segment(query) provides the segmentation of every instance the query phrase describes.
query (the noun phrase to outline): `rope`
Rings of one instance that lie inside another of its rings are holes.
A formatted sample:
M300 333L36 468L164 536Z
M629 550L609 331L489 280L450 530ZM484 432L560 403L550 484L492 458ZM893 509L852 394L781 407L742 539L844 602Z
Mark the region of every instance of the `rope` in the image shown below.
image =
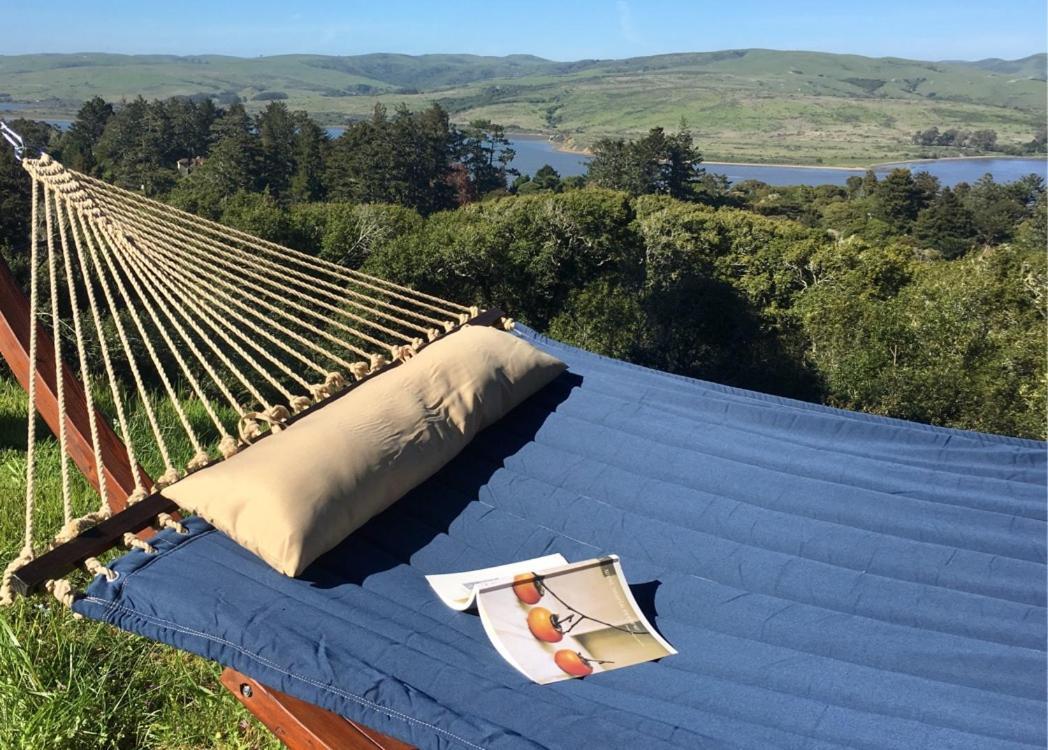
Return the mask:
M384 293L403 301L439 312L455 311L468 312L471 308L460 304L339 265L322 259L251 235L247 233L150 199L133 192L86 175L77 175L80 179L105 192L114 193L156 211L177 216L188 224L229 240L242 242L248 246L275 256L281 260L294 259L322 273L352 281L360 286ZM444 307L437 307L419 301L424 300Z
M73 518L68 452L68 425L64 379L64 368L62 355L59 307L59 300L52 214L50 201L45 201L48 250L48 271L50 291L52 323L53 349L55 368L56 394L58 409L59 431L59 448L60 476L63 506L63 523L68 524Z
M342 390L349 376L360 380L396 359L409 359L423 344L455 329L478 311L232 229L69 170L45 154L21 162L31 177L29 403L24 545L0 581L0 603L10 603L12 573L33 559L36 511L38 319L41 313L42 229L46 231L47 274L54 353L61 457L62 525L52 544L68 541L110 516L110 497L89 363L87 325L93 330L135 483L128 503L144 498L147 492L114 359L117 352L126 357L134 390L148 424L147 439L156 445L165 470L155 483L159 488L181 477L162 418L162 400L168 400L194 454L184 468L190 472L211 462L208 446L187 411L191 399L199 400L218 433L218 450L227 458L260 435L265 426L278 432L293 414ZM100 498L99 510L75 518L68 455L71 446L62 343L63 284L87 410L91 445ZM47 589L60 601L70 606L78 596L67 580L47 581ZM92 557L82 562L88 573L116 580L119 574ZM157 526L187 535L186 526L165 512L157 517ZM152 555L154 546L127 533L124 544ZM212 399L228 402L236 416L235 431ZM245 407L234 391L242 389L258 407ZM162 387L148 394L149 376L154 370ZM178 363L172 374L164 357L167 353ZM180 394L180 382L187 383L192 395ZM279 394L284 403L273 403L266 394Z
M12 575L18 568L34 559L33 541L35 514L35 467L37 372L37 344L38 280L38 239L39 217L37 183L32 183L31 208L30 267L30 291L28 399L25 512L25 523L23 545L19 553L5 569L0 587L0 603L7 605L13 600Z
M160 250L151 254L151 260L159 264L169 263L185 271L187 263L194 275L207 276L231 290L238 291L243 294L244 286L233 273L220 268L202 266L196 255L190 256L180 255ZM338 328L384 348L389 349L390 345L335 321L329 320L308 307L285 299L279 295L264 288L252 287L252 291L256 291L268 299L282 303L306 316L315 317ZM296 318L273 302L255 297L253 303L298 323L299 325L315 332L322 330L300 318ZM343 348L365 357L369 356L367 351L343 339L332 336L326 336ZM151 243L146 245L151 250L157 250Z
M163 311L175 329L238 415L244 414L244 409L215 371L210 362L202 353L171 311L170 305L180 309L178 305L166 291L154 272L149 270L144 264L140 264L133 255L124 255L130 266L138 273L137 280L146 291L153 297L154 305ZM181 309L180 311L193 328L193 321ZM177 347L172 346L172 351L178 351ZM156 309L152 305L149 309Z
M23 549L28 549L32 554L35 498L35 452L37 416L36 412L37 396L38 329L37 318L39 307L39 240L38 236L39 220L38 193L34 186L31 202L30 283L30 307L29 356L27 427L26 522Z
M228 337L221 331L215 328L213 323L201 313L198 303L191 297L182 296L177 301L165 287L169 286L158 280L157 287L166 300L168 306L163 307L165 314L172 318L171 309L177 310L193 330L218 357L222 362L234 375L251 395L268 409L270 405L262 394L244 374L231 361L214 342L212 338L199 327L193 317L189 316L189 311L193 312L214 329L224 340ZM232 402L239 413L243 414L243 409L236 400L230 396ZM239 355L238 347L227 341ZM221 378L214 374L215 382L221 382ZM209 368L213 374L213 369ZM261 370L260 366L255 365Z
M174 251L156 243L162 241L172 247L190 253L199 261L211 265L208 271L221 272L215 263L226 269L223 273L227 276L233 273L244 274L264 284L269 283L276 291L269 290L263 287L252 287L253 290L292 306L304 313L316 317L321 317L315 310L287 300L288 296L296 297L316 306L353 319L402 341L411 342L413 338L305 294L298 290L274 280L243 265L216 259L216 255L209 246L194 241L184 242L159 233L146 225L139 225L136 230L154 238L158 242L150 243L151 247L166 256L174 255ZM341 324L336 321L328 321L338 327L367 342L386 348L389 344L355 328Z
M208 462L208 456L189 420L181 402L161 362L150 337L147 332L134 303L113 263L111 254L96 226L91 226L96 240L102 250L101 255L123 301L124 306L130 315L142 339L152 363L153 367L160 377L181 425L195 452L187 468L200 468Z
M156 549L152 545L129 532L126 532L122 538L122 542L124 545L133 549L138 549L148 554L156 554Z
M253 303L282 317L295 322L300 326L323 338L330 340L341 347L365 357L371 356L367 352L293 315L274 304L255 298ZM191 259L181 258L174 256L160 260L172 263L167 269L173 267L184 273L195 275L205 275L209 272ZM243 293L243 289L228 280L231 276L223 271L210 274L215 283L231 291ZM311 344L312 348L348 368L350 364L330 351ZM239 306L249 309L242 301Z
M144 308L148 314L181 368L182 373L186 378L201 404L216 427L222 439L232 440L199 383L179 349L171 338L170 334L165 325L159 319L153 306L149 304L141 290L144 285L141 279L136 278L134 269L130 268L130 264L124 264L123 269L130 281L140 289L140 297ZM119 255L120 251L112 246L109 250L115 255Z
M277 345L293 355L303 356L296 351L256 324L220 301L216 301L211 297L214 306L224 311L234 320L242 324L251 331ZM290 378L308 389L309 385L307 381L278 359L274 357L256 341L237 329L232 328L233 332L240 336L243 340L257 350ZM177 278L179 283L178 287L183 295L194 295L198 297L205 295L214 295L216 289L206 289L196 278L177 271L169 276L169 284L173 278ZM306 364L321 372L326 372L321 366L304 357ZM285 392L289 398L293 398L290 393Z
M127 451L129 462L133 468L139 465L134 446L134 442L126 416L121 395L103 328L101 315L83 252L78 252L77 257L87 293L88 304L98 337L103 361L105 367L119 425ZM146 492L138 471L132 470L136 494L144 496ZM77 221L73 220L70 225L74 242L73 246L82 246L79 235ZM81 331L77 331L79 349L85 349ZM70 248L64 248L68 258Z
M116 328L117 336L129 365L141 402L164 464L165 472L157 482L157 486L164 486L178 480L181 476L172 461L169 448L161 430L158 422L135 356L125 330L123 322L106 277L99 261L95 245L96 233L93 225L84 220L83 210L77 212L78 222L73 223L74 237L77 232L77 224L79 223L86 241L89 258L109 309L115 313L111 316ZM99 318L95 305L92 290L91 278L86 270L86 266L85 266L84 277L96 322ZM122 420L122 428L125 433L125 440L129 439L130 433L126 422ZM145 491L135 471L136 478L136 488ZM111 385L115 384L116 379L110 370L109 374ZM99 327L99 338L104 336ZM114 398L119 399L114 387ZM103 354L106 359L106 350L103 346Z
M338 302L351 305L419 332L427 332L429 328L404 320L376 308L391 310L433 324L443 326L447 321L393 305L322 279L314 277L293 268L282 267L276 263L232 246L207 243L207 248L241 266L245 263L270 270L276 275L269 276L277 283L290 276L298 283L307 285L310 289ZM128 209L104 195L98 195L99 200L108 210L128 216L128 211L139 220L156 223L191 241L196 241L200 238L189 233L182 226L141 210ZM358 299L365 300L370 306L357 301ZM346 300L346 294L353 298Z
M108 513L109 507L108 485L105 480L104 465L101 449L97 410L95 405L91 378L88 366L78 299L63 218L62 202L57 202L55 206L63 255L63 265L71 310L81 378L88 416L91 441L96 473L98 480L100 499L99 513Z

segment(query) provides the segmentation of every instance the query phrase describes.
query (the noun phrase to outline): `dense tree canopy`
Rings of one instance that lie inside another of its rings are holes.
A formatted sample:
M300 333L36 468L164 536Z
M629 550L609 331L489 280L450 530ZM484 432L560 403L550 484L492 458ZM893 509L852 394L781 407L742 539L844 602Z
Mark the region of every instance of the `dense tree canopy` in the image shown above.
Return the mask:
M681 199L693 198L695 185L702 176L701 156L694 147L691 133L685 126L677 134L669 135L661 128L654 128L644 137L637 140L602 139L595 144L589 170L589 179L595 185L625 191L633 195L664 194Z
M874 173L849 179L846 186L772 186L753 181L734 183L704 172L690 133L655 130L637 140L600 141L588 177L563 178L549 166L513 180L512 153L502 127L486 121L458 127L438 105L419 112L381 107L334 139L307 115L272 99L255 115L236 102L219 109L212 101L180 98L161 102L85 103L74 125L63 133L42 124L16 123L25 136L75 167L271 240L460 300L502 307L518 320L595 351L678 373L871 412L965 428L1041 437L1045 435L1046 220L1044 183L1036 176L1001 185L989 177L946 189L928 174L898 168L880 180ZM18 273L24 273L28 210L27 182L13 160L0 158L0 246Z

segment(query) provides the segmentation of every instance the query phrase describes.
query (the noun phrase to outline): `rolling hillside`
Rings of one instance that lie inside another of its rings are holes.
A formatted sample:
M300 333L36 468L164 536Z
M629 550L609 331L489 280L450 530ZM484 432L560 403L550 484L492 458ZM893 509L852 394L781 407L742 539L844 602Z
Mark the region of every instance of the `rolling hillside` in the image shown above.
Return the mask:
M664 55L620 60L551 61L528 55L501 56L376 54L344 57L306 55L242 58L209 55L191 57L90 54L0 56L0 100L31 115L67 120L84 99L97 95L112 100L136 96L207 95L226 101L237 95L255 109L284 96L289 107L307 110L330 126L367 114L376 102L420 107L437 100L459 121L488 117L514 129L550 134L583 148L603 135L633 136L657 125L673 128L686 118L708 158L805 163L860 164L929 154L909 142L913 131L926 128L994 129L1004 144L1026 143L1046 120L1045 55L1036 55L1016 61L932 62L808 52L787 52L757 49Z

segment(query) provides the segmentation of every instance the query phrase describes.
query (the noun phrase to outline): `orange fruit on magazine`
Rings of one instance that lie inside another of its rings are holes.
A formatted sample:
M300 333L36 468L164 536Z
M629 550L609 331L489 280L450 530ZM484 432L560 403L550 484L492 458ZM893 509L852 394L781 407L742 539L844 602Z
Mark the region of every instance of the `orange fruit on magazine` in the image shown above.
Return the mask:
M518 599L523 603L531 605L535 604L542 598L543 592L541 581L534 573L522 573L514 576L513 590Z
M561 649L556 652L554 656L555 661L558 667L568 674L577 677L584 677L589 675L593 672L592 661L585 658L578 652L567 649Z
M551 643L559 642L564 636L556 616L549 610L543 607L535 607L529 611L527 618L528 627L533 636L540 640Z

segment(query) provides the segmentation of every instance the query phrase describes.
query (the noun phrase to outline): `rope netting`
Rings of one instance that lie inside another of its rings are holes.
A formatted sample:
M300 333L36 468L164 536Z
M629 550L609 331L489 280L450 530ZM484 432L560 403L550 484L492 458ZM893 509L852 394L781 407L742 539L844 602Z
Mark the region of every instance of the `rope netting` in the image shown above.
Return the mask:
M32 322L29 339L29 406L24 544L4 574L0 602L11 600L10 576L47 546L66 541L111 515L106 481L99 481L99 505L96 511L79 516L74 512L68 456L69 440L62 367L55 368L63 527L47 541L36 540L38 451L36 431L38 326L51 328L56 363L68 356L85 394L96 476L105 477L95 399L103 393L132 468L147 451L161 466L154 486L147 487L140 471L132 470L135 486L127 502L133 503L212 462L233 455L267 432L278 431L293 416L392 362L407 360L421 347L477 316L479 310L411 289L247 234L73 171L46 155L21 160L32 181L29 292ZM48 586L62 601L72 601L73 590L66 580ZM96 558L84 562L90 574L112 575ZM180 466L173 442L191 446L191 457ZM158 523L183 531L181 524L164 513ZM128 534L124 544L145 549L150 545ZM144 417L146 429L132 430L132 416ZM126 390L134 394L135 414L131 414Z

